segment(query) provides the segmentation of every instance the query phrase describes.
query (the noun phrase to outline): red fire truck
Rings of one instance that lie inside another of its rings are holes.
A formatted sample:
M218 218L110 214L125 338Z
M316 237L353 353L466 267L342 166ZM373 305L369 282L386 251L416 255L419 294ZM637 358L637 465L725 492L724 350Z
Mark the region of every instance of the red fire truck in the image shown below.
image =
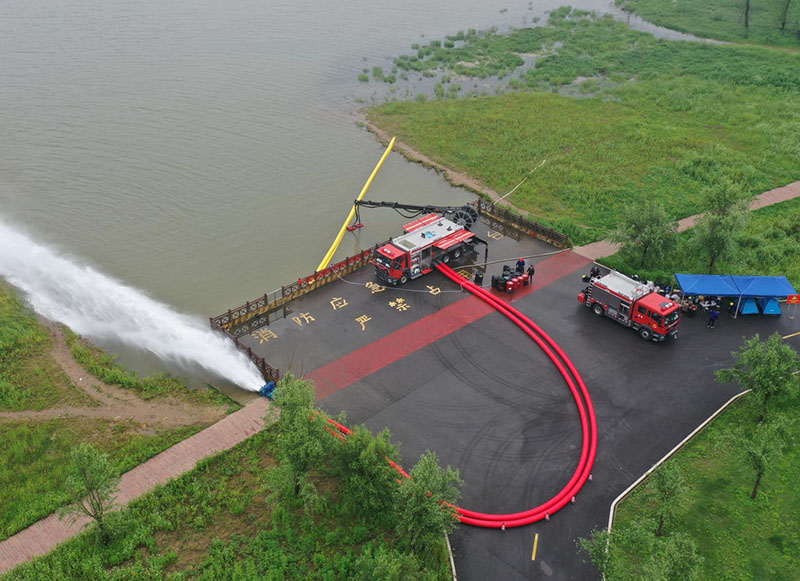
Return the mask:
M656 292L652 283L634 280L614 270L605 275L592 277L588 285L578 296L578 300L600 317L606 316L625 326L633 328L644 340L662 341L667 337L677 338L680 314L679 305L668 298Z
M433 212L405 225L403 229L405 234L378 248L372 262L375 266L378 279L392 285L405 284L408 280L417 278L430 272L436 262L448 263L451 259L458 259L466 252L473 250L475 242L483 242L464 226Z

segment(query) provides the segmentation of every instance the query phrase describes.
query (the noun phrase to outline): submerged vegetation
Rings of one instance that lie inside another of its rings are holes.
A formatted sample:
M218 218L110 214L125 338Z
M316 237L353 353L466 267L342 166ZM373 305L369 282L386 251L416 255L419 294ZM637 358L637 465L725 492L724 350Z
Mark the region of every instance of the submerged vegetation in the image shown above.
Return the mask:
M464 76L501 74L512 60L521 66L524 56L534 64L516 69L510 87L518 92L497 97L389 103L368 111L371 121L447 167L469 174L500 194L511 190L537 163L548 161L509 198L544 223L569 234L576 244L604 238L617 226L617 218L625 208L648 199L659 199L672 219L702 212L703 191L723 174L740 183L752 195L800 179L800 111L795 105L800 93L800 59L796 54L775 52L768 49L659 40L648 34L634 31L609 17L596 17L561 8L552 15L548 26L514 31L503 36L492 33L467 35L458 47L433 49L423 62Z

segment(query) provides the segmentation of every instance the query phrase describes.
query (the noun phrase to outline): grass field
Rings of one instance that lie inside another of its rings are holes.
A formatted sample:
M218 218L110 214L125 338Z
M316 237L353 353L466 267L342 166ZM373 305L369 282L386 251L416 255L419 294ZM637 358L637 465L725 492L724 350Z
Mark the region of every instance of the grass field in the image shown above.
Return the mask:
M701 211L700 201L703 190L722 174L736 178L753 194L800 179L800 108L795 107L800 91L800 57L756 47L719 46L658 40L648 34L636 32L610 18L592 18L561 10L552 17L549 26L515 31L506 36L474 34L452 49L438 48L417 63L469 75L508 73L511 56L536 55L535 67L516 70L508 85L515 93L492 97L389 103L367 111L368 117L376 124L447 167L468 173L501 194L510 190L544 159L548 161L510 197L513 203L581 243L605 237L614 226L622 208L651 197L663 202L672 217L679 218Z
M203 424L179 428L144 426L124 417L114 419L70 418L68 413L62 418L0 418L0 539L5 538L51 513L69 500L64 485L66 462L73 446L81 442L90 442L109 454L117 469L124 472L201 429ZM49 331L28 309L10 288L0 285L0 412L38 411L51 408L98 407L99 403L74 386L52 355L53 341ZM219 394L193 392L177 379L164 376L142 378L116 365L112 357L66 331L67 340L80 363L107 382L134 390L146 398L166 396L179 401L223 404L232 410L237 406Z
M751 9L749 29L745 27L744 10L745 4L744 0L669 0L616 0L617 5L628 11L635 12L643 18L658 25L703 37L727 41L800 47L800 4L794 0L751 0L750 5ZM785 26L782 25L787 4L788 8L785 13Z
M800 450L791 444L777 466L765 475L756 500L750 498L756 475L744 462L737 451L732 434L741 429L754 430L760 412L745 395L669 461L677 463L689 487L687 507L667 530L685 532L696 542L704 560L698 579L766 579L783 580L800 578L800 505L797 501L797 483L800 478ZM624 527L633 520L656 514L650 479L619 505L614 527ZM789 442L796 442L800 435L800 424L793 422ZM784 409L784 413L796 414L796 404Z
M91 405L92 400L73 386L66 375L49 354L52 344L52 340L46 328L38 322L33 314L27 310L17 295L7 287L0 283L0 411L39 410L58 404Z
M324 470L312 473L312 480L327 499L325 508L313 516L305 516L301 509L269 501L273 485L268 474L277 464L274 454L278 433L274 425L234 448L202 463L194 470L134 502L120 517L124 531L107 547L97 545L93 534L85 534L61 546L50 554L9 574L8 580L53 578L66 579L121 579L136 578L160 579L168 575L175 579L400 579L385 567L387 552L397 551L395 534L375 523L352 518L338 501L339 481ZM446 579L449 569L443 542L434 565L422 566L410 557L411 573L402 578L425 579ZM364 557L364 553L383 555L380 560Z
M4 442L0 449L0 539L4 539L49 514L73 499L68 496L64 485L67 463L71 449L77 442L87 442L108 453L120 473L129 470L154 455L198 431L200 426L161 430L147 429L133 422L124 420L115 421L76 418L24 423L0 422L0 441Z

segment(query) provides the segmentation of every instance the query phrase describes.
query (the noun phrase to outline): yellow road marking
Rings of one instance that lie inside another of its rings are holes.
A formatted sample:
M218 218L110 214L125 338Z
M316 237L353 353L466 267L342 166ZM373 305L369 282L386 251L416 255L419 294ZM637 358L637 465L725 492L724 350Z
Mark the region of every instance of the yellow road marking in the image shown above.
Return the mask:
M783 339L787 339L792 337L800 335L800 332L795 332L797 333L790 334L783 337Z
M539 533L536 533L535 536L532 554L532 561L535 561L538 545L539 537Z

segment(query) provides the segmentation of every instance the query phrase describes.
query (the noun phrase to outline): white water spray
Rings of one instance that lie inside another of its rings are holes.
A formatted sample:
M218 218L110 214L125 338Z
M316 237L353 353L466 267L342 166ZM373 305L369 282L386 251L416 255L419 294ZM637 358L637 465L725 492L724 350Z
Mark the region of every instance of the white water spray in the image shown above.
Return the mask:
M34 310L48 319L65 324L78 334L97 340L117 340L129 346L149 351L164 360L176 363L189 370L201 368L248 390L258 390L265 381L253 363L228 340L199 319L175 312L166 305L153 300L140 291L99 272L87 265L81 266L0 221L0 275L25 293Z

